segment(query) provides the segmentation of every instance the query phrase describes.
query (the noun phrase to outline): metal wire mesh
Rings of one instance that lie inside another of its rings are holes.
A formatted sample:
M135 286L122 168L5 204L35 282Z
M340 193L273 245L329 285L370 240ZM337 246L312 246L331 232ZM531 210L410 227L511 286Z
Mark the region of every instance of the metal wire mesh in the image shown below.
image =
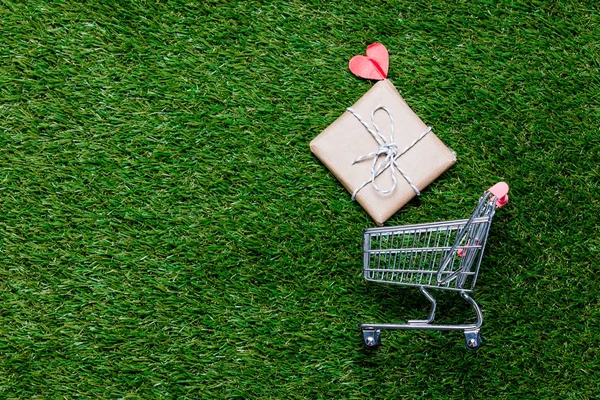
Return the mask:
M364 230L364 278L371 281L411 286L419 286L459 290L470 290L474 287L489 228L494 211L494 202L484 195L481 199L474 213L469 219L402 226L389 228L376 228Z

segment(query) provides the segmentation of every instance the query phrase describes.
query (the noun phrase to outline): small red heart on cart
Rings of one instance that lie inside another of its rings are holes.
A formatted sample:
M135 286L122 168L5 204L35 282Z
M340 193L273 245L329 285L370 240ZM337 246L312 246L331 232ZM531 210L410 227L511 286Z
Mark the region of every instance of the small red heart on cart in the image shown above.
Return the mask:
M355 56L350 60L349 65L351 72L357 76L368 79L381 80L386 79L389 65L389 55L387 49L381 43L375 43L368 46L366 50L366 56L359 55Z

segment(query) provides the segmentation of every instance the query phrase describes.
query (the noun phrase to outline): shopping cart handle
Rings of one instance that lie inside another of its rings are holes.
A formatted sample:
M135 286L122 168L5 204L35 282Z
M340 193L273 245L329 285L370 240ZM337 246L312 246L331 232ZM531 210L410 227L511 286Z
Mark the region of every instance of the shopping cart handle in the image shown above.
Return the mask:
M499 208L506 204L508 201L508 195L509 187L507 183L503 182L497 183L488 190L488 192L492 193L494 197L498 199L496 203L496 207Z

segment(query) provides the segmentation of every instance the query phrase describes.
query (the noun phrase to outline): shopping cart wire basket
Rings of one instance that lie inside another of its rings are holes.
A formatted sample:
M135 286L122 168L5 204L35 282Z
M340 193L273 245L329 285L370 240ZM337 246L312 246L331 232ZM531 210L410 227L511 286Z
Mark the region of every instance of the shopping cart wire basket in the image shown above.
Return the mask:
M377 348L381 343L381 329L464 331L466 347L471 350L479 349L482 341L480 330L484 318L480 308L470 295L475 286L491 223L496 210L508 202L508 184L501 182L484 192L470 218L460 220L368 229L364 230L364 276L366 280L381 283L416 287L430 302L431 310L427 319L421 320L410 320L405 324L360 324L365 346L369 348ZM475 310L477 322L470 324L433 324L436 308L436 300L426 289L457 291Z

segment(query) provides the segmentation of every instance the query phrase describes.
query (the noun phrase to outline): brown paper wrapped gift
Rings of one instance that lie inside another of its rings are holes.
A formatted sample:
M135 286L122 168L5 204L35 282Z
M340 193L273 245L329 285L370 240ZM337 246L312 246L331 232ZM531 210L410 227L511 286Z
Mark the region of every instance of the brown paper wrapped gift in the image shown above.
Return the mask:
M341 182L349 192L355 194L355 198L379 226L381 225L417 194L456 162L456 155L441 142L409 107L389 80L382 80L375 84L368 92L310 143L311 150L321 161ZM395 148L395 154L385 149ZM386 161L389 165L386 169L378 167L386 166Z

